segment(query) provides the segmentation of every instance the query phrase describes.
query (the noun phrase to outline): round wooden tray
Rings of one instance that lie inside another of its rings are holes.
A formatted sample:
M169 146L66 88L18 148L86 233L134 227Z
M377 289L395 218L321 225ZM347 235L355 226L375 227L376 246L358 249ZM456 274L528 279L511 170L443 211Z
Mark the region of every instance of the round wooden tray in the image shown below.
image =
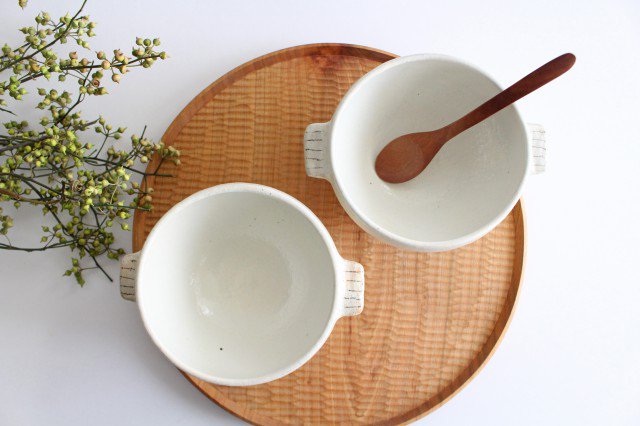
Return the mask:
M155 180L154 211L134 216L134 251L140 250L152 226L173 205L196 191L221 183L237 181L253 182L275 187L299 199L318 215L330 232L342 256L364 265L367 285L365 309L362 315L339 320L329 339L317 355L296 372L268 384L249 387L229 387L213 385L185 375L203 393L226 410L253 424L398 424L413 421L440 406L462 388L488 360L507 328L517 296L523 268L525 235L522 207L519 202L507 218L493 231L474 244L444 253L415 253L403 251L374 239L355 225L340 206L328 182L306 177L303 154L303 134L308 123L328 121L345 91L362 75L396 55L365 47L337 44L317 44L289 48L260 57L239 67L217 80L191 101L165 132L164 141L182 151L182 166L166 166L177 178Z

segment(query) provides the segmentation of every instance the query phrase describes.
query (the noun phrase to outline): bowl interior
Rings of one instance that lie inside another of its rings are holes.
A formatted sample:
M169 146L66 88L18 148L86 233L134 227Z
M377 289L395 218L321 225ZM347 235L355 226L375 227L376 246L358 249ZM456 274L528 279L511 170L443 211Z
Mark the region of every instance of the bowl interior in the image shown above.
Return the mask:
M415 56L394 60L375 70L353 89L343 102L335 119L332 132L331 155L337 185L351 204L352 214L371 228L385 232L393 239L398 237L421 243L442 242L468 238L482 229L482 235L505 216L517 200L528 165L528 144L525 128L515 108L509 107L449 141L427 168L416 179L400 184L387 184L377 177L373 166L376 156L387 143L403 134L437 129L459 118L499 92L500 88L490 79L472 67L450 58Z
M223 192L179 205L167 214L151 233L145 245L139 269L137 296L144 321L153 339L169 358L181 368L201 377L208 376L211 381L234 381L251 380L276 374L307 355L329 326L334 300L335 274L331 257L325 241L317 228L297 207L259 191L255 192Z

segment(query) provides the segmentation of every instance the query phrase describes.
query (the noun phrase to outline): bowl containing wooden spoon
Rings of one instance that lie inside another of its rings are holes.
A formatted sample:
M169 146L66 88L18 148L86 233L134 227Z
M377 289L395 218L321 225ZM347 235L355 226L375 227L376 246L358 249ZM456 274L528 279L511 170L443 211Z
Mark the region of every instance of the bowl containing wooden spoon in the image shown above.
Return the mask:
M562 55L539 68L505 90L482 70L462 60L442 55L421 54L398 58L382 64L358 80L344 96L329 122L309 124L304 135L305 164L308 176L329 180L342 206L354 221L371 235L395 246L416 251L441 251L454 249L479 239L503 220L519 199L528 174L544 171L545 143L544 129L539 125L526 124L514 102L556 78L571 68L576 58L571 54Z

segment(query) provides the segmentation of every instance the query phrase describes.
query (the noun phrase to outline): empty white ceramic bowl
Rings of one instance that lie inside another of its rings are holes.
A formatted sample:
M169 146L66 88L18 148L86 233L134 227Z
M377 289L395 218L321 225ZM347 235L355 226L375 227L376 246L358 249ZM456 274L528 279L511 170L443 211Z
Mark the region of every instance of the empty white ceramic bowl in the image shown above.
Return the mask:
M411 181L400 184L389 184L379 179L374 170L375 159L384 146L395 138L404 134L437 129L459 118L502 90L497 83L476 67L451 57L424 54L398 58L382 64L358 80L346 94L329 122L309 125L305 134L305 158L307 175L330 181L341 204L353 220L371 235L399 247L419 251L439 251L453 249L477 240L491 230L506 217L521 195L525 178L531 170L540 171L544 168L544 130L538 125L525 125L515 106L511 106L449 141L423 173Z
M125 256L122 267L121 286L123 297L137 301L145 327L155 343L174 364L184 371L205 381L226 385L253 385L277 379L297 369L312 357L327 339L337 319L343 316L359 314L364 306L364 279L362 265L341 259L328 232L317 217L299 201L281 191L255 184L236 183L216 186L199 192L178 203L163 216L150 233L141 252Z

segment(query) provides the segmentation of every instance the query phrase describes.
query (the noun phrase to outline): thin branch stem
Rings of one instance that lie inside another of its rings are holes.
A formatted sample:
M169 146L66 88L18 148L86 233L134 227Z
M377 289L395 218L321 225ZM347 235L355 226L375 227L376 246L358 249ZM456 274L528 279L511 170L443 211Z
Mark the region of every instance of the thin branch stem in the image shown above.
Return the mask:
M31 252L40 251L44 251L50 249L70 246L76 241L67 241L63 243L58 243L41 247L18 247L13 245L9 245L4 243L0 243L0 249Z
M111 276L107 273L99 263L96 258L95 256L90 254L90 256L93 260L97 268L99 268L102 272L109 280L111 282L113 282L113 280Z
M131 171L140 175L146 175L164 177L174 177L170 174L163 174L157 173L159 167L152 173L147 173L131 167L125 166L123 164L100 158L94 157L83 157L83 160L92 165L96 166L100 165L95 162L100 162L105 163L111 165L120 166L127 170ZM116 168L112 168L107 171L111 171Z
M37 199L25 198L20 195L8 190L0 188L0 194L8 196L18 201L31 203L32 204L54 204L58 202L58 200L49 198L46 201L41 199Z
M134 59L127 63L121 62L113 63L111 68L116 68L122 66L126 66L129 68L133 68L142 66L142 62L146 59L157 59L162 56L158 54L159 55L152 55ZM60 68L60 74L65 74L65 71L80 71L89 74L91 70L98 69L102 69L102 65L93 65L93 61L91 65L66 66ZM38 71L26 75L19 80L21 84L34 80L43 76L44 74ZM83 78L85 74L78 74L78 78Z
M24 141L17 144L4 146L0 148L0 154L6 151L10 150L24 147L28 145L43 141L47 138L46 137L42 137L38 139L25 139Z

